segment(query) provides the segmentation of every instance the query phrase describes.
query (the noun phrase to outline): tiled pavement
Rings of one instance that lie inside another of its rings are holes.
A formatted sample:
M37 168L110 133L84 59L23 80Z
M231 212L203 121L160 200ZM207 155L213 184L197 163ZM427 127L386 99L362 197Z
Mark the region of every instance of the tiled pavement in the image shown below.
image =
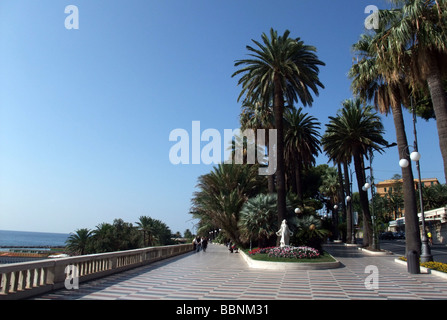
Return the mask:
M292 299L348 299L447 299L447 280L430 274L411 275L407 272L406 267L394 262L395 256L369 256L354 248L341 245L332 245L325 248L343 264L340 268L327 270L302 270L284 271L251 269L247 266L240 253L229 253L225 247L217 245L210 245L207 252L191 253L89 282L81 283L79 290L61 290L43 295L34 299L90 300L127 299L135 300L160 299L174 300L201 299L229 299L260 300L277 299L281 300ZM379 279L378 289L366 289L365 280L373 274L364 271L369 264L377 267Z

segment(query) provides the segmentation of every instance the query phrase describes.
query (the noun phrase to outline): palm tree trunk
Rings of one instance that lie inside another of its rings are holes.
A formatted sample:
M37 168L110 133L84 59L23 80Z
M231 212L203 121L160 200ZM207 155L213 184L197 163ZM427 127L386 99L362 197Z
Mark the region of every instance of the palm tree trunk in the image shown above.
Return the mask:
M273 194L275 191L275 187L274 176L273 174L267 176L268 184L268 190L269 194ZM268 148L270 147L269 140L269 131L270 130L266 129L266 146L268 154L270 155L270 152L274 152Z
M409 163L408 167L402 169L402 175L403 183L402 187L404 200L406 245L406 252L414 250L420 253L421 247L421 243L419 227L419 220L417 214L417 210L414 186L414 179L411 165L411 161L409 157L407 137L406 137L404 121L400 104L398 107L392 107L392 113L394 122L399 153L399 159L406 159Z
M360 198L360 202L363 213L364 220L363 223L363 246L367 247L372 244L372 226L371 217L369 209L369 205L367 195L367 191L363 191L362 188L365 183L364 169L362 163L362 156L359 150L354 150L353 158L354 160L355 169Z
M350 191L350 183L349 172L348 168L347 161L344 161L343 164L345 185L346 189L346 194L351 197L351 199L347 204L346 220L347 228L347 243L354 243L353 231L353 227L352 206L352 197Z
M303 195L301 179L301 175L302 167L301 163L299 159L297 159L295 163L295 177L296 189L296 193L301 201L303 201Z
M283 115L284 103L284 97L280 82L278 75L275 75L274 82L274 108L275 124L277 132L277 170L276 174L277 180L277 186L278 224L280 226L282 221L286 216L286 200L285 177L284 145Z
M427 82L429 89L433 106L434 112L436 117L436 121L439 139L440 148L444 166L444 174L447 181L447 98L446 94L444 90L442 81L441 74L438 67L434 57L432 56L429 63L429 72L427 78Z

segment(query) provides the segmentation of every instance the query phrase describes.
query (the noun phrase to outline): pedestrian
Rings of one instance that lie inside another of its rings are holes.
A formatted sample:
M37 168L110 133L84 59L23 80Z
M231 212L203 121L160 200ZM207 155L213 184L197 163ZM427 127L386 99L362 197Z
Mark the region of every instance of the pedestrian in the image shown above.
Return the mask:
M193 251L196 251L197 244L196 239L195 237L192 242L193 246Z
M201 240L199 236L197 236L196 239L196 252L199 252L201 248Z
M202 244L202 248L204 252L206 252L208 241L207 237L203 237L201 242Z
M428 234L427 235L429 242L430 245L433 245L432 235L430 231L426 233Z

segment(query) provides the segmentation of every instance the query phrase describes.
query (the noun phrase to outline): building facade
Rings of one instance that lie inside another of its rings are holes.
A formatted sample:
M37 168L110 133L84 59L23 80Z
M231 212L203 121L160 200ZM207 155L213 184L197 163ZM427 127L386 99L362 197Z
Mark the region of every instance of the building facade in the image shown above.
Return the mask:
M386 180L376 183L375 184L376 190L376 194L383 196L387 195L389 193L395 192L399 192L402 188L402 184L403 180L401 179L397 180L391 179L390 180ZM440 183L439 182L437 178L428 178L426 179L421 179L421 183L423 188L426 187L430 187ZM414 178L414 184L415 190L418 190L419 186L418 180Z

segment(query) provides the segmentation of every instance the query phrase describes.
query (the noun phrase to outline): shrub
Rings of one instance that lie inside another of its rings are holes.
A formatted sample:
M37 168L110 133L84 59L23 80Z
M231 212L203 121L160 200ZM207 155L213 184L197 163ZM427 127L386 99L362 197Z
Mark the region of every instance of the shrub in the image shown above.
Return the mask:
M420 262L420 266L434 270L447 273L447 264L445 263L431 261L429 262ZM406 257L403 257L403 256L399 258L400 260L407 261Z
M322 228L322 223L320 218L314 215L304 215L296 220L297 222L297 231L294 236L293 242L309 247L317 249L321 253L323 252L322 245L325 241L329 233L328 231Z
M435 270L447 273L447 264L444 263L431 261L432 262L424 262L419 264L423 267L424 267Z

